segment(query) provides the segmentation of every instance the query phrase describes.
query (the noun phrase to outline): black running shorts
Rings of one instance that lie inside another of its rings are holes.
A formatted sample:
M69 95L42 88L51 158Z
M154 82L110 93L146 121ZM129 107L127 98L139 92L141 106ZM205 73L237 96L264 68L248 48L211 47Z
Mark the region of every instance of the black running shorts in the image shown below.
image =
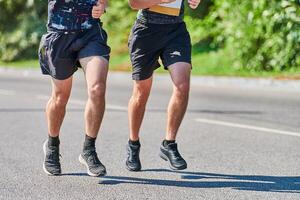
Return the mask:
M150 78L152 75L154 70L160 67L158 60L161 59L163 65L166 70L171 65L178 62L182 62L191 63L191 43L190 36L187 30L186 26L184 22L180 23L170 24L159 24L143 23L136 21L132 29L129 39L128 43L130 55L131 60L133 69L132 76L133 80L144 80Z
M90 29L81 31L73 32L48 32L42 36L39 49L39 60L41 69L43 74L50 75L54 78L59 80L63 80L69 78L80 67L79 59L92 56L99 56L103 57L109 61L110 48L107 44L107 35L100 24Z

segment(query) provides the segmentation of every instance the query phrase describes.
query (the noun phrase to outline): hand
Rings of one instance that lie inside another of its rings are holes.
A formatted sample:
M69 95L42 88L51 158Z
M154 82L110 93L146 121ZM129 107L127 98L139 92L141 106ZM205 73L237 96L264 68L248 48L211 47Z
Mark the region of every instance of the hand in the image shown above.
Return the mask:
M201 1L202 0L188 0L188 5L189 3L190 8L195 9L198 7Z
M93 6L92 13L92 17L95 18L100 18L105 12L106 7L107 5L107 1L103 0L98 0L97 5Z

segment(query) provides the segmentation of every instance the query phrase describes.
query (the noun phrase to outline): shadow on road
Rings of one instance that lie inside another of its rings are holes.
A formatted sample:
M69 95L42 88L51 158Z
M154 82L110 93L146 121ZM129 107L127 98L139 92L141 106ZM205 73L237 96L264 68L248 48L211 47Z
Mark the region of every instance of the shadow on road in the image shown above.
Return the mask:
M184 171L180 172L163 169L151 169L142 171L146 172L164 172L180 174L181 176L181 180L168 180L158 179L138 178L134 177L114 176L107 176L103 177L99 184L111 185L124 184L138 184L147 185L168 186L190 188L230 188L238 190L257 191L270 192L293 193L300 193L300 177L298 176L293 177L285 176L273 176L251 175L239 175L219 174L213 173L191 172Z
M86 173L64 173L60 175L63 176L80 176L84 177L84 176L88 177L90 176Z

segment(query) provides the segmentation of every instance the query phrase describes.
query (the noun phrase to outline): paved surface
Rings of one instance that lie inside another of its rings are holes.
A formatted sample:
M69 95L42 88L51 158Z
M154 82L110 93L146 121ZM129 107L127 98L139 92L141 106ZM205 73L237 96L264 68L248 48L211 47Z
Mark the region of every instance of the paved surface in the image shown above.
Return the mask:
M143 171L136 173L129 172L124 168L125 150L128 134L126 106L131 92L130 74L110 74L107 95L107 109L97 146L101 161L106 165L109 174L103 178L88 177L77 159L82 147L83 137L83 107L86 97L84 80L82 73L77 73L74 82L74 87L61 135L61 147L63 176L57 177L48 177L42 170L42 144L46 137L46 124L44 118L44 107L50 91L49 79L39 75L20 76L13 73L0 73L0 169L0 199L99 199L182 199L186 200L209 199L300 199L300 92L266 88L237 88L220 85L210 87L197 84L192 85L190 106L178 138L179 147L189 166L187 170L180 172L169 171L168 164L158 157L159 146L164 134L166 119L166 109L171 90L169 77L156 76L141 135L142 148L141 155Z

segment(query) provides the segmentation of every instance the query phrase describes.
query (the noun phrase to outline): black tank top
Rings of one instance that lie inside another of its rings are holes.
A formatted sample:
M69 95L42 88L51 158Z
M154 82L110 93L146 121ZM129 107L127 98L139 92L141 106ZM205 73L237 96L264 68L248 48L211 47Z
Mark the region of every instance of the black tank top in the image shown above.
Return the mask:
M99 23L99 19L92 18L92 8L97 2L97 0L48 0L48 22L47 26L49 31L68 31L83 30L92 28L95 24Z

